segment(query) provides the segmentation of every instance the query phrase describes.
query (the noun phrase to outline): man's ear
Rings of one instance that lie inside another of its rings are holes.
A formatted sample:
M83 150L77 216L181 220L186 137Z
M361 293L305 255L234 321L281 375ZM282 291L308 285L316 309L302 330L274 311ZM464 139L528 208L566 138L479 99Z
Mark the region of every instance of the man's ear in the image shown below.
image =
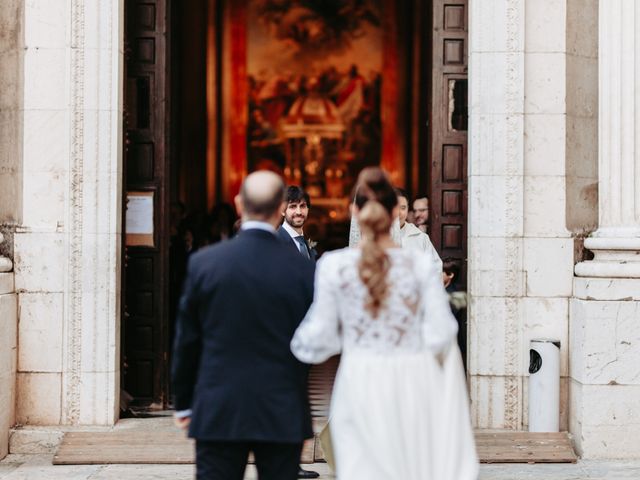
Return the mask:
M234 203L239 217L243 217L244 207L242 200L241 195L237 194L234 198Z
M280 207L280 211L276 210L272 215L269 220L269 223L272 223L276 229L280 227L283 223L284 215L284 210L286 209L287 203L283 202Z
M282 218L283 216L284 218L286 214L286 210L288 206L288 204L285 200L285 202L283 202L280 209Z

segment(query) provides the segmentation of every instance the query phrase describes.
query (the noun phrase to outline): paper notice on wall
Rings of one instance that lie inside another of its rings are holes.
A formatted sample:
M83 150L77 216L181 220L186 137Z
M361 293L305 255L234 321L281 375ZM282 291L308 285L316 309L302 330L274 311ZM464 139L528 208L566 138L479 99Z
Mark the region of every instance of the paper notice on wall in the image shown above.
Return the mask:
M153 236L154 232L154 216L153 205L154 201L153 192L127 192L125 228L127 245L134 246L154 246Z

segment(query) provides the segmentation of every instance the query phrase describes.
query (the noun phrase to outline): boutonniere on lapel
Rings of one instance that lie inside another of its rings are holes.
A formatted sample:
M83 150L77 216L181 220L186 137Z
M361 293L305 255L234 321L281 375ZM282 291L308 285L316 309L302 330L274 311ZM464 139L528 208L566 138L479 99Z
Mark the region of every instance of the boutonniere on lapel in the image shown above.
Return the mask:
M314 250L317 245L317 242L310 239L307 239L307 243L308 245L310 250Z

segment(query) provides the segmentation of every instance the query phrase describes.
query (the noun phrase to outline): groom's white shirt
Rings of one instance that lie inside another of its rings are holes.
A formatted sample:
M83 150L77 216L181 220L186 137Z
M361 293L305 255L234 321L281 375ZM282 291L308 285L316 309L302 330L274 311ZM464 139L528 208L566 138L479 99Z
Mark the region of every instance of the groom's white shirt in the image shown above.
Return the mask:
M285 220L283 223L281 228L283 228L290 236L294 241L298 249L302 253L301 249L301 245L294 239L302 235L304 237L304 233L299 233Z

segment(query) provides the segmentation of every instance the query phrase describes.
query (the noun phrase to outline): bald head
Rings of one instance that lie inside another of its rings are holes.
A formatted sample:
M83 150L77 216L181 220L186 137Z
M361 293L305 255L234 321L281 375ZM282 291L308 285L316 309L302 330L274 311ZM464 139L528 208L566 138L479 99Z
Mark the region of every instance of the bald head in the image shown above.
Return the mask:
M272 217L280 218L279 217L285 197L285 186L281 178L273 172L267 171L258 171L247 176L242 185L240 193L240 199L242 206L243 218L257 220L268 220Z

